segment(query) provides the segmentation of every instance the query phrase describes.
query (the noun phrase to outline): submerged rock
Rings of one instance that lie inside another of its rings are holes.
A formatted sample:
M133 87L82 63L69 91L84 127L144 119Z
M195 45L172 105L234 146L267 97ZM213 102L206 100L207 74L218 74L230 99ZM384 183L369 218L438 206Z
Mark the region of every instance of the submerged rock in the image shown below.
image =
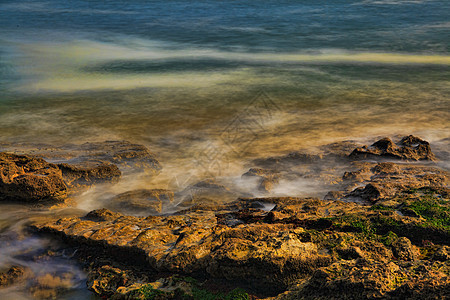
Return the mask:
M11 266L7 271L3 272L0 273L0 288L4 288L22 281L28 276L30 275L31 271L31 270L25 267L21 266Z
M435 157L428 142L417 137L411 135L403 137L396 145L388 136L376 142L369 147L365 146L354 149L348 157L355 159L379 158L381 157L393 159L418 160L435 160Z
M252 168L242 175L242 178L258 178L258 182L257 183L258 187L258 191L269 192L273 189L274 185L275 185L279 183L280 175L279 173L274 171L265 169L257 168Z
M35 158L23 155L18 155L6 153L0 153L0 200L12 201L16 200L32 202L45 200L56 201L63 201L67 195L67 188L63 180L61 171L56 165L48 163L41 158Z
M109 162L113 164L116 164L125 171L133 170L136 171L145 171L155 173L157 173L163 168L153 153L151 153L147 147L139 144L135 144L125 141L104 141L106 142L94 143L86 143L81 145L81 149L87 153L86 156L90 160L94 159Z

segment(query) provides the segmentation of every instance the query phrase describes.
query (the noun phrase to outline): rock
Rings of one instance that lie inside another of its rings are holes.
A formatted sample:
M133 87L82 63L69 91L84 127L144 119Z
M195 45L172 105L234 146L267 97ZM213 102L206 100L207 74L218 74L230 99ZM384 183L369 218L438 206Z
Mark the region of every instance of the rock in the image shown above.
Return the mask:
M400 260L404 260L408 261L415 260L417 257L416 252L413 248L413 246L408 238L404 237L400 237L395 241L391 245L393 253L396 258Z
M105 207L121 212L125 212L137 215L141 215L158 214L162 212L164 207L168 207L173 201L174 197L174 193L168 190L160 189L141 189L123 193L116 196L109 200Z
M24 280L31 272L28 268L21 266L11 266L7 271L0 273L0 288L2 288L15 284Z
M63 178L66 184L71 186L90 185L100 183L113 182L117 182L121 176L121 172L117 166L113 164L105 163L86 162L78 164L58 164L59 169L62 171Z
M126 141L104 141L106 142L85 143L81 145L69 144L60 146L56 146L43 144L23 143L17 144L2 144L4 151L13 152L19 154L33 154L33 157L39 157L51 162L72 165L77 165L86 163L99 165L106 164L115 164L123 173L143 172L149 175L153 176L159 173L162 167L156 157L148 148L143 145L136 144Z
M41 224L36 224L34 228L42 232L54 233L64 236L64 239L77 245L114 253L121 252L123 257L129 261L156 271L189 274L202 274L212 278L242 283L262 290L281 291L296 278L304 277L317 266L326 265L331 261L329 256L319 254L316 244L308 242L302 242L299 236L304 230L288 224L254 224L231 227L218 224L214 212L192 212L185 215L160 217L156 216L145 218L119 216L112 220L91 222L93 213L85 219L75 218L65 218ZM108 217L114 214L109 212Z
M130 275L118 268L115 268L108 265L103 266L90 271L87 282L88 288L94 292L98 295L102 297L110 297L116 293L117 289L131 284L131 280Z
M263 169L259 168L252 168L242 175L243 178L247 177L251 177L258 178L258 190L261 191L265 192L269 192L273 189L274 185L278 184L279 182L280 174L277 172L270 170Z
M393 187L387 183L386 184L372 183L368 183L365 187L361 187L354 190L346 197L354 197L359 198L365 201L374 202L394 195L396 191Z
M432 259L435 260L444 262L449 261L450 261L450 247L448 246L442 246L433 254Z
M34 158L27 156L4 153L0 153L0 200L14 201L13 200L32 202L47 200L54 201L63 201L67 195L67 188L63 180L61 172L56 165L48 163L44 160L40 158Z
M418 273L417 269L424 266L423 264L418 266L414 264L401 268L396 264L392 262L387 263L374 260L360 259L346 261L339 261L327 267L321 268L314 272L311 278L304 281L289 291L273 299L281 300L300 299L345 299L446 299L449 294L448 289L450 286L450 278L444 273L424 268L425 271Z
M389 162L381 162L383 163L379 163L372 168L371 171L376 174L381 175L396 175L402 172L400 167L397 164Z
M365 146L357 148L348 156L353 159L366 159L381 158L381 157L393 159L420 160L435 160L435 157L431 150L429 143L417 137L410 135L402 138L397 145L390 139L386 137L376 142L369 147Z
M89 212L84 218L84 219L93 221L97 222L108 221L112 221L122 216L120 213L115 213L107 209L103 208L104 209L99 209Z

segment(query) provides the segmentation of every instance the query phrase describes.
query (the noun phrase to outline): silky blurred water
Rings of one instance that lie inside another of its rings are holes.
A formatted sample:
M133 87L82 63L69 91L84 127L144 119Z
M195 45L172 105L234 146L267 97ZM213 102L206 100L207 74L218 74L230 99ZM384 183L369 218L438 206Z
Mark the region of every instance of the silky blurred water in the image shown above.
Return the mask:
M185 147L200 136L221 130L250 103L259 92L264 91L280 108L277 118L258 140L265 145L258 148L274 152L298 147L298 139L303 144L316 144L326 140L375 134L419 132L435 139L446 137L448 133L450 42L449 1L394 0L336 1L45 1L3 1L0 5L0 128L3 140L18 141L79 142L102 139L131 139L163 148L187 140ZM280 142L271 140L275 132Z

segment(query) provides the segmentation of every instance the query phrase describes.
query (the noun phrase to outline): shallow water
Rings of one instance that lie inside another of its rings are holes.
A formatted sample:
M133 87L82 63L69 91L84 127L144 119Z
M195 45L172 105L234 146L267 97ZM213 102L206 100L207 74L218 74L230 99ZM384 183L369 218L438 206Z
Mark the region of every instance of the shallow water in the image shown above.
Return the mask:
M145 144L157 155L165 168L157 180L126 178L123 183L106 190L117 194L128 188L167 187L183 188L192 177L220 176L235 185L244 185L239 180L250 159L302 149L312 151L315 146L351 138L362 142L373 141L374 137L414 134L445 150L450 134L450 65L449 20L450 2L445 0L261 1L80 1L27 1L5 0L0 2L0 142L22 142L60 144L122 139ZM324 188L313 182L305 181L296 185L281 185L275 190L277 194L322 196ZM84 209L97 208L105 192L102 186L82 195L79 206ZM13 232L12 225L35 214L14 209L2 215L2 224L9 224L5 232ZM448 169L448 159L439 163Z

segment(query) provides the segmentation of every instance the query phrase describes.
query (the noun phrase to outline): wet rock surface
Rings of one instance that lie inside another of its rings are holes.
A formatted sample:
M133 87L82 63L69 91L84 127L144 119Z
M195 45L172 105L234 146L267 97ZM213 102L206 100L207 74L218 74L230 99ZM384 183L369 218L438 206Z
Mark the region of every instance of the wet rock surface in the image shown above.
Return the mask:
M50 162L72 165L75 169L80 166L91 168L103 165L115 165L123 172L144 172L155 175L163 168L154 154L144 145L136 144L126 141L106 141L104 142L86 143L79 145L73 144L57 146L42 144L31 144L27 143L17 144L0 143L0 150L18 154L25 154L45 159Z
M18 201L35 202L47 200L52 201L63 201L67 195L67 188L63 180L61 171L56 165L48 163L44 160L40 158L35 158L23 155L18 155L7 153L0 153L0 200L7 201Z
M415 161L420 160L434 160L436 159L432 151L429 143L415 136L410 135L402 138L398 143L394 143L390 138L386 137L374 143L370 146L365 146L355 149L350 155L351 158L362 159L382 157L387 158L413 160Z

